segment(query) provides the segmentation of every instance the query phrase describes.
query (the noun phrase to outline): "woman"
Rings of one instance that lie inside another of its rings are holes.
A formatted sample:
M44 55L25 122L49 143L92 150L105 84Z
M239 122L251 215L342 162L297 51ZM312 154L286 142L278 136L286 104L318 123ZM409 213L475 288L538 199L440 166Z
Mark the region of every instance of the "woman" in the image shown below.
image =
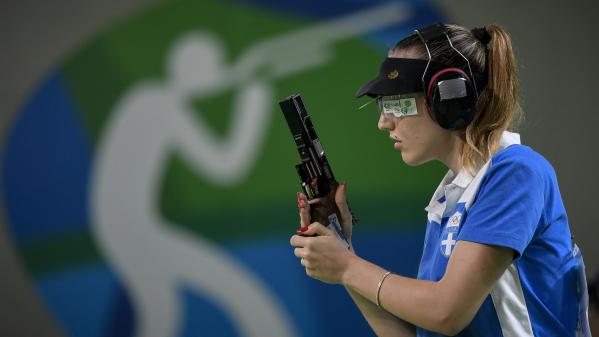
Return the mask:
M298 193L301 226L290 242L308 275L324 282L344 285L375 332L380 336L430 336L449 335L472 336L584 336L588 329L582 288L578 282L583 279L583 267L578 249L573 245L565 211L553 169L545 159L528 147L519 144L519 135L508 131L518 119L517 83L516 64L509 36L503 29L495 25L469 30L459 26L435 24L417 30L390 50L377 77L358 90L358 96L367 95L376 98L380 113L378 128L387 132L408 165L417 165L433 160L439 160L449 168L427 207L428 218L424 248L417 279L396 275L359 257L351 245L351 216L345 200L346 184L340 184L335 196L350 249L329 229L316 222L310 224L310 205L320 200L308 200L304 194Z

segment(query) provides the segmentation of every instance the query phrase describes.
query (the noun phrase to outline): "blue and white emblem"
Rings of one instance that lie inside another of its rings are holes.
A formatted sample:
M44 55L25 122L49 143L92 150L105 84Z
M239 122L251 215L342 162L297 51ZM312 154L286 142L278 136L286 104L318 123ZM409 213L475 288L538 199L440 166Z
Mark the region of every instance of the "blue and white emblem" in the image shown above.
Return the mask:
M461 223L462 219L462 213L457 210L447 221L446 228L443 232L443 238L440 245L441 253L446 257L450 256L457 242L457 237Z

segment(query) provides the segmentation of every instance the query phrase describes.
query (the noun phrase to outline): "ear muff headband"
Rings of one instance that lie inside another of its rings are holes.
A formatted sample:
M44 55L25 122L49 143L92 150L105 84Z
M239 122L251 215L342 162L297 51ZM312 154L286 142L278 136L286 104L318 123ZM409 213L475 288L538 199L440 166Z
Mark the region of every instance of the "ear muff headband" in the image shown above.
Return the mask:
M425 46L428 56L428 63L422 76L423 89L427 89L424 93L434 118L442 127L451 130L455 130L467 126L459 121L469 121L472 119L476 103L479 95L478 90L469 61L461 52L454 47L444 25L437 23L422 28L415 31ZM459 68L449 67L441 70L436 73L429 79L427 84L426 79L430 64L433 60L428 44L434 41L444 42L457 54L464 60L470 73L469 77L465 71ZM443 102L438 100L430 95L439 84L437 81L439 77L450 72L458 73L465 81L466 90L467 96L454 104L451 100ZM463 105L467 102L466 106Z

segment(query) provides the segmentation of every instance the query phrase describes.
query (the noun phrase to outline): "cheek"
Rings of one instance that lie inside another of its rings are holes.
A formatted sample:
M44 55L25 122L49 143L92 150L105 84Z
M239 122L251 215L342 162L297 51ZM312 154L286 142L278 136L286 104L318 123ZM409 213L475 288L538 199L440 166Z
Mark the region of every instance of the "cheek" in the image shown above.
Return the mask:
M407 165L417 165L435 159L436 150L439 148L439 127L427 116L423 116L423 117L410 120L406 119L403 126L405 138L405 145L402 149L402 158Z
M425 134L425 130L421 129L418 124L411 121L406 120L403 129L403 144L401 151L402 158L405 163L409 165L416 165L426 160L426 154L428 150L427 138Z
M428 152L421 142L415 144L411 144L401 151L402 158L404 162L408 165L413 166L421 164L428 161L432 159L429 155L429 150Z

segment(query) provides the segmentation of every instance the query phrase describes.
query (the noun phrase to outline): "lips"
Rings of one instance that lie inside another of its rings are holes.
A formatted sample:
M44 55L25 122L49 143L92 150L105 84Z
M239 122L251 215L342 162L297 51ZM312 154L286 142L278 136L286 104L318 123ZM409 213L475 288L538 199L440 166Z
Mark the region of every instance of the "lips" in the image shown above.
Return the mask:
M390 136L390 139L394 141L394 147L396 150L400 150L402 143L402 141L398 138L394 136Z

